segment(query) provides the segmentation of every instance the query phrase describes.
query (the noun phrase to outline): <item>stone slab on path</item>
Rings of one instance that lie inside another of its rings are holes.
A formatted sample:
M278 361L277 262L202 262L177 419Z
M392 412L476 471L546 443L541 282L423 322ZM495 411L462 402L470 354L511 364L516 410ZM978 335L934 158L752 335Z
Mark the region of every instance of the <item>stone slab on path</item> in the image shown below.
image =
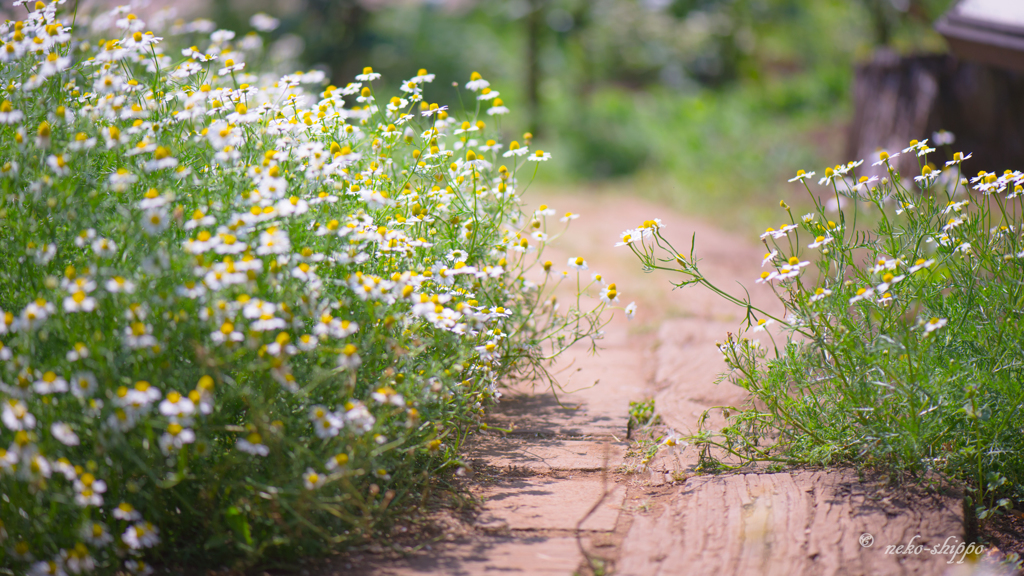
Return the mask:
M655 387L659 390L655 397L656 407L667 425L681 433L696 433L699 416L706 408L714 406L741 406L747 401L748 395L744 389L726 381L715 383L721 373L728 369L722 355L715 347L714 343L724 341L729 332L736 333L740 322L716 322L698 318L666 319L659 328L656 360ZM714 411L709 422L712 428L719 428L725 423L719 412Z
M357 560L353 565L339 565L333 570L318 572L318 576L418 576L426 574L449 576L471 576L497 574L514 574L548 576L569 576L575 572L584 559L574 537L534 535L517 537L480 535L468 540L461 540L441 545L435 550L420 551L388 562L372 561L365 564Z
M803 472L695 477L673 490L663 507L651 514L636 515L621 548L616 573L622 576L650 576L675 574L772 575L921 575L944 574L949 568L949 555L924 553L911 555L886 554L886 546L913 543L931 547L952 537L953 547L963 539L961 500L954 495L926 494L917 490L897 497L879 481L861 481L851 469L827 472ZM861 536L872 534L871 546L862 546Z
M482 487L473 492L483 499L483 512L479 520L493 528L503 522L510 530L575 530L579 523L582 530L610 532L614 530L626 493L626 487L618 484L610 476L605 480L599 474L574 477L535 477L510 479L503 482Z
M485 465L500 468L519 469L542 473L556 470L593 472L611 468L621 463L627 446L625 442L616 442L612 440L563 440L555 438L526 438L514 435L504 437L481 434L474 438L467 449L474 463L479 462Z

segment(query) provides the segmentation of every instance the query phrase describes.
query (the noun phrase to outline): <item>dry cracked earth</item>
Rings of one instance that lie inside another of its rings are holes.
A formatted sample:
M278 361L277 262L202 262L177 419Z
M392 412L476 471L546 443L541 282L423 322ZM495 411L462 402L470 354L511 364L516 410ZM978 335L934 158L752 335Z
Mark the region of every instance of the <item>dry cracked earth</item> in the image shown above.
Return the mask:
M696 429L698 417L709 407L741 405L746 392L728 383L714 384L725 366L713 343L740 326L740 310L694 287L674 292L666 274L644 274L630 251L611 248L620 231L659 216L677 249L687 248L694 232L703 270L723 286L754 285L763 249L738 239L748 234L729 234L639 200L590 194L543 199L556 208L583 213L547 257L557 263L584 254L591 268L617 284L624 303L635 299L641 308L631 323L619 314L608 327L598 356L572 349L555 367L565 392L556 399L547 388L508 390L491 418L495 426L512 429L512 433L482 432L469 443L467 458L473 469L462 482L479 503L471 515L442 517L440 535L398 554L360 553L339 558L314 571L319 575L374 574L383 576L507 574L555 575L608 574L635 576L682 574L884 575L895 574L996 574L990 566L971 562L949 563L949 554L886 554L886 546L911 543L929 548L964 538L961 497L952 491L890 488L882 479L862 476L853 470L801 470L703 475L693 473L698 459L692 448L660 453L645 469L626 435L629 402L654 398L665 429L686 433ZM753 299L769 307L774 301L770 292L752 290ZM722 422L716 411L711 424Z

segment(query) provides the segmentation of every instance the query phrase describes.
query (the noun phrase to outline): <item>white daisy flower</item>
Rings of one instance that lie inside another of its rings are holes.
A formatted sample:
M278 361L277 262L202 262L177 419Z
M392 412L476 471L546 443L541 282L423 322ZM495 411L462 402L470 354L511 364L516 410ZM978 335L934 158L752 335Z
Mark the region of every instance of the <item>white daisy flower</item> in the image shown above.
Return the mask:
M236 448L248 454L264 457L269 454L269 448L262 443L262 438L260 434L254 432L249 434L246 438L239 438L236 442Z
M135 550L152 547L158 544L160 540L158 528L149 522L140 522L128 527L121 537L123 542L131 549Z
M303 481L304 487L308 490L313 490L322 486L323 486L327 479L325 475L318 473L311 468L307 468L306 472L303 475Z
M567 265L571 268L581 271L588 270L588 266L585 260L581 257L574 258L568 258Z
M926 322L924 322L924 329L926 333L930 333L943 327L948 323L947 319L932 317Z
M359 82L371 82L380 78L382 76L378 73L375 73L371 67L365 67L361 74L355 76L355 80Z
M807 172L803 170L798 170L797 175L793 178L789 179L789 182L803 181L812 177L815 175L815 172Z
M68 424L61 422L54 422L51 426L51 433L53 437L66 446L79 446L80 440L78 436Z
M15 432L23 430L30 430L35 428L36 422L36 418L29 412L27 407L24 403L17 399L9 398L3 404L3 409L0 415L0 421L10 430Z
M832 291L828 289L819 287L820 288L816 288L814 295L810 297L810 302L816 302L821 300L832 294Z
M262 32L271 32L277 28L280 24L280 20L260 11L252 16L249 21L250 25L256 30Z

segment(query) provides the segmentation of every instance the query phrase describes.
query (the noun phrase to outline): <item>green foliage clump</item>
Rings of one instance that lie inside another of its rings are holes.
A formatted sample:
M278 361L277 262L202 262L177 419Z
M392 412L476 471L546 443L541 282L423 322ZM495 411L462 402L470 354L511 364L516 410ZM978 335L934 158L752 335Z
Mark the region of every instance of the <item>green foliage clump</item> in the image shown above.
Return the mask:
M396 517L416 511L439 475L460 465L459 449L508 379L545 377L547 362L575 341L596 339L617 293L611 288L587 310L559 308L551 293L562 277L541 255L576 215L566 215L558 225L550 208L525 211L518 193L550 154L519 143L501 144L500 120L508 110L495 92L473 111L456 112L425 100L421 90L435 77L422 69L391 97L377 96L370 67L344 88L328 85L320 71L276 75L249 64L266 60L258 34L239 38L205 20L172 26L165 40L123 7L95 16L90 27L105 39L86 38L83 14L59 14L59 2L37 2L23 20L1 24L0 195L0 564L21 573L150 573L149 563L186 569L208 566L248 567L303 557L379 537ZM488 95L487 81L475 73L466 89ZM574 257L577 277L587 264Z
M799 217L782 201L790 221L761 235L768 251L758 283L770 284L784 312L773 314L714 286L700 271L692 247L689 257L672 248L655 220L625 233L624 240L649 269L673 270L687 276L679 285L702 285L747 310L744 329L719 346L732 372L730 380L751 392L751 406L729 415L729 424L719 432L703 431L692 439L709 455L713 446L745 461L821 464L855 463L920 474L932 471L967 482L982 518L1010 502L1002 497L1016 493L1024 479L1024 412L1024 325L1024 240L1020 223L1024 208L1024 175L1020 171L982 172L971 178L959 172L964 155L950 151L951 161L938 168L927 160L936 150L916 140L904 151L883 152L870 170L857 161L827 169L814 188L811 173L799 172L796 177L814 203L814 211ZM899 154L918 156L921 172L912 178L897 173L890 161ZM939 145L952 143L952 135L939 132ZM755 334L771 337L771 347L753 338ZM786 343L776 343L775 329L786 335Z
M655 400L652 398L644 401L630 401L628 410L629 418L627 424L627 438L631 437L633 431L656 424L660 421L660 417L655 414Z

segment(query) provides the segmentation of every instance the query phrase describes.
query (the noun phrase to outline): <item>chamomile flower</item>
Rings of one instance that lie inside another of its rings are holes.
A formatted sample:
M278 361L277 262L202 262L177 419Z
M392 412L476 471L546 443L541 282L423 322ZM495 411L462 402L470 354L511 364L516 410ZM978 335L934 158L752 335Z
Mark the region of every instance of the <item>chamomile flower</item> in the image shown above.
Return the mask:
M96 255L100 257L109 257L114 256L117 252L117 244L106 238L99 237L94 240L91 245L91 248Z
M107 526L101 522L95 521L87 521L82 526L80 533L82 539L95 548L103 548L112 542L113 538L109 531Z
M338 357L337 364L339 368L346 369L355 369L361 364L362 360L358 352L358 348L352 344L346 344L343 348L341 353Z
M826 288L819 287L816 288L814 294L808 299L812 302L816 302L821 300L831 295L832 291Z
M63 563L60 559L35 562L28 573L28 576L66 576L67 574L64 568Z
M126 279L121 276L116 276L107 280L104 286L108 292L116 294L117 293L123 293L130 294L135 291L135 283Z
M70 390L74 396L81 398L86 398L92 396L97 387L97 381L95 377L91 372L84 371L76 373L71 377L69 385ZM80 356L81 352L75 352Z
M818 182L819 185L832 185L837 178L841 178L842 174L836 172L833 168L829 167L830 168L826 168L825 176L821 178Z
M80 440L78 436L68 424L61 422L54 422L50 427L51 435L57 440L67 446L79 446Z
M147 210L142 217L142 228L148 235L153 236L157 235L164 231L170 224L170 219L165 209L159 208L155 209Z
M419 69L416 76L411 79L412 82L418 83L428 83L432 82L435 78L435 74L428 73L426 69Z
M280 20L260 11L252 16L249 21L250 25L256 30L260 32L271 32L279 27L280 23Z
M953 154L953 158L945 163L945 167L951 167L960 164L964 161L970 159L972 156L971 152L965 155L961 152L957 152Z
M96 561L90 554L88 549L83 543L79 542L72 548L62 552L66 568L73 574L89 573L95 570L96 566Z
M108 181L112 190L116 192L123 192L129 189L130 186L138 181L138 176L132 173L126 168L120 168L108 177Z
M66 157L62 154L57 154L55 155L50 155L47 159L47 163L57 176L67 176L71 170Z
M879 154L879 160L872 164L873 167L884 165L889 166L891 161L895 158L899 156L902 152L896 152L891 154L886 151L880 151Z
M917 153L921 150L927 149L928 138L922 141L914 140L910 140L910 145L902 150L902 153Z
M130 522L141 520L142 518L141 514L130 504L126 502L122 502L113 510L112 514L115 519Z
M466 89L476 92L489 87L489 82L483 79L479 73L474 71L470 77L470 81L465 84Z
M573 258L569 258L567 262L568 266L578 271L583 271L588 270L588 266L586 261L581 257L577 257Z
M2 101L4 102L0 102L0 124L16 124L22 121L24 117L24 113L20 110L14 109L12 103L7 100Z
M311 410L310 417L314 430L318 437L323 438L329 438L337 436L344 425L343 417L320 406L314 406Z
M634 229L632 230L626 230L620 234L620 241L614 245L615 247L626 246L631 244L635 241L641 239L641 233Z
M359 82L371 82L380 78L382 76L378 73L375 73L371 67L365 67L361 74L355 76L355 79Z
M921 258L916 261L908 270L908 274L913 274L923 269L927 268L931 266L935 263L935 259L925 259Z
M103 499L102 495L107 491L107 484L102 480L98 479L91 473L88 472L81 475L78 479L74 481L74 486L76 493L75 500L78 505L84 507L98 507L103 505Z
M526 145L521 147L518 141L512 141L509 145L509 149L501 155L506 158L517 157L523 156L529 154L529 149Z
M808 245L808 248L815 249L826 245L834 240L834 238L830 236L817 236L814 242Z
M302 475L304 487L308 490L314 490L324 485L327 480L326 476L317 472L311 468L307 468L306 472Z
M84 151L89 150L95 147L97 143L97 139L83 132L76 133L76 135L74 140L68 143L68 149L72 151Z
M164 416L180 420L184 419L195 413L195 404L188 396L184 396L176 391L172 391L167 394L165 399L159 404L159 412Z
M343 467L349 462L349 456L344 453L339 453L328 460L325 465L326 470L330 472Z
M155 338L152 334L152 325L139 321L137 321L124 328L123 335L123 342L125 346L131 349L136 349L152 347L157 343Z
M139 522L128 527L121 537L122 542L129 548L135 550L150 548L157 545L160 541L158 528L149 522Z
M807 172L803 170L799 170L794 178L789 179L789 182L794 182L801 181L801 182L811 178L815 175L815 172Z
M33 384L33 389L39 394L51 394L68 392L68 382L62 377L52 371L45 371Z
M943 327L948 323L948 320L943 318L933 317L923 323L925 333L930 333Z
M641 233L641 237L647 237L652 235L665 226L659 218L649 220L645 220L636 230Z
M0 448L0 475L12 472L14 469L20 458L18 452L13 449L9 451L3 448Z
M850 298L849 302L851 305L857 302L862 300L871 299L874 295L874 289L870 288L860 287L856 292L854 296Z
M920 185L925 187L929 186L939 177L940 173L929 165L924 165L922 169L921 175L914 177L914 181Z
M625 311L627 320L632 320L635 316L637 310L637 306L635 302L631 302L630 304L626 306Z
M399 393L388 385L377 390L370 395L372 399L381 404L390 404L399 407L404 407L406 403L403 395Z
M2 403L3 408L0 414L0 421L10 430L15 432L23 430L30 430L35 428L36 424L36 419L34 415L29 412L27 407L24 402L13 398L9 398Z
M181 450L185 445L194 443L196 439L195 432L179 423L174 421L168 424L165 432L158 441L160 448L163 453L167 454L176 449Z
M526 158L530 161L541 162L547 161L551 159L551 154L547 153L542 150L537 150Z
M487 114L491 116L497 116L509 114L510 110L505 106L503 100L500 98L495 98L492 104L492 106L487 109Z
M44 299L40 298L27 304L19 316L14 326L19 330L37 330L56 310L55 306Z
M225 320L217 330L211 333L211 340L216 343L221 344L226 343L241 342L244 338L243 334L236 329L233 322Z
M96 307L97 303L95 298L88 296L84 290L76 290L64 299L63 304L64 311L71 313L78 312L92 312Z
M255 432L253 432L244 438L239 438L235 445L237 449L248 454L264 457L269 454L269 447L263 444L262 436Z
M896 215L900 215L909 210L913 210L916 206L914 204L907 202L901 202L899 206L895 211Z
M902 281L905 277L904 275L895 275L888 272L883 275L881 283L875 287L876 292L880 293L884 293L892 286Z
M617 289L615 284L613 283L602 289L600 297L601 301L607 304L611 304L618 301L618 294Z
M154 569L152 567L141 560L135 559L130 559L125 561L125 567L132 576L149 576L154 573Z

